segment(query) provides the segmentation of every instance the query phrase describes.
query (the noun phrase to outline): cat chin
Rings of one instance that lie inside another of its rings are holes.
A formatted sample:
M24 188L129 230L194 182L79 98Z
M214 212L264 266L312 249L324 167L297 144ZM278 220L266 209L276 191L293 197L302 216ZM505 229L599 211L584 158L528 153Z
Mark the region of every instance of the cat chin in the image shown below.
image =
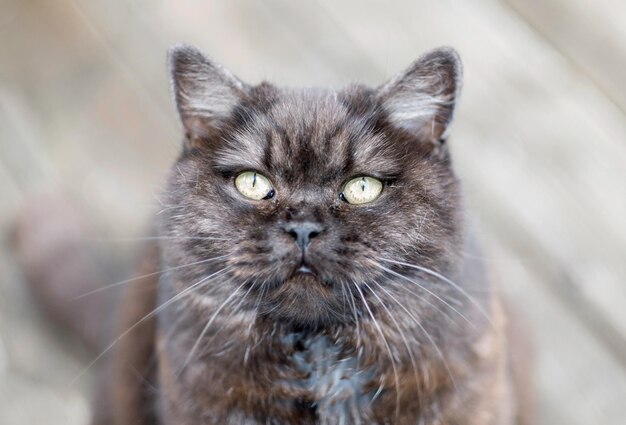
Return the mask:
M336 289L332 283L323 280L314 273L298 271L289 278L274 288L268 295L264 315L271 317L279 321L292 323L297 325L314 326L343 322L351 318L349 311L344 311L345 303L341 303L341 296L337 297Z

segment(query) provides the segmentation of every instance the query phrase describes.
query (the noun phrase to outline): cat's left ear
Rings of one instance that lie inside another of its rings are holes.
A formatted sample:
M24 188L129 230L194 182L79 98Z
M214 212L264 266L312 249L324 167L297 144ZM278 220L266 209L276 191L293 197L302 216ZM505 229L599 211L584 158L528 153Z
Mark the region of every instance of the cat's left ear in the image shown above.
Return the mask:
M170 77L173 94L180 117L186 133L186 144L196 147L210 144L222 122L230 116L234 109L245 95L247 88L244 83L219 64L206 56L192 45L176 45L170 49L168 56Z
M383 108L387 113L392 124L413 134L422 140L434 143L438 147L447 137L448 128L453 118L456 102L459 96L462 83L462 64L458 54L453 48L443 47L431 51L423 55L404 71L397 75L377 90L377 94Z

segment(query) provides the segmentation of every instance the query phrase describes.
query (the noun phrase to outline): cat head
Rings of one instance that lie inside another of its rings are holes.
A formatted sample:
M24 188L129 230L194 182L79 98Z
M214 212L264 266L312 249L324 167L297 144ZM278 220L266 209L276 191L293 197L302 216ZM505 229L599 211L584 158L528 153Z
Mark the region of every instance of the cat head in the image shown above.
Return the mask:
M354 84L342 90L281 88L265 82L254 86L245 83L191 46L176 46L169 54L172 89L185 134L182 152L170 176L164 212L159 216L165 267L176 267L188 285L199 282L202 293L255 309L259 315L305 325L351 320L362 309L365 298L386 298L390 290L398 296L406 297L400 286L412 286L398 277L412 272L400 263L416 264L442 273L454 268L461 234L459 188L451 169L446 140L461 85L461 65L456 51L445 47L425 54L404 71L376 89Z

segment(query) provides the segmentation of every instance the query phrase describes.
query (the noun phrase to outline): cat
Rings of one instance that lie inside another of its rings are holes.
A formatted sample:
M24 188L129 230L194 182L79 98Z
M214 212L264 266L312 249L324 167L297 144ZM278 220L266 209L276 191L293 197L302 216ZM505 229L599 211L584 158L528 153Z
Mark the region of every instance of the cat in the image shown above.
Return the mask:
M139 272L141 280L129 283L119 307L119 335L112 344L94 343L100 353L113 353L104 366L95 408L94 424L332 424L527 425L532 422L527 369L524 349L480 260L478 247L467 225L460 184L453 171L447 139L463 80L460 56L451 48L438 48L421 56L407 69L376 89L355 83L341 90L281 88L266 82L250 86L190 45L177 45L168 53L171 87L184 132L181 152L168 178L163 210L156 218L154 242L148 244ZM21 252L28 252L29 244L21 237ZM37 279L45 281L52 272L40 272ZM38 269L31 261L25 269ZM21 232L27 233L28 219Z

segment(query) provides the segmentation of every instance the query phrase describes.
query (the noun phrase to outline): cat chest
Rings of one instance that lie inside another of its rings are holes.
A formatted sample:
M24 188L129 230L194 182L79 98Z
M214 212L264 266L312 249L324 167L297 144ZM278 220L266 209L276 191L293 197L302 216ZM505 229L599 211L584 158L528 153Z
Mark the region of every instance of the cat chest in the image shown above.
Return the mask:
M283 344L287 346L288 355L286 364L279 368L278 378L274 384L274 394L280 394L290 399L294 408L309 409L320 423L358 423L368 410L372 402L380 393L380 388L375 384L376 380L375 372L371 368L363 367L358 352L347 350L326 336L303 337L297 334L292 334L283 338Z
M161 406L171 420L163 423L181 423L199 417L204 418L202 423L212 423L333 424L353 424L368 423L372 406L385 392L381 387L380 372L364 365L358 350L350 349L326 336L304 337L298 334L289 334L267 345L261 343L255 351L252 344L247 346L251 351L232 352L228 355L207 356L200 362L190 362L182 375L174 373L179 362L168 362L168 357L162 353L160 365L162 391Z

